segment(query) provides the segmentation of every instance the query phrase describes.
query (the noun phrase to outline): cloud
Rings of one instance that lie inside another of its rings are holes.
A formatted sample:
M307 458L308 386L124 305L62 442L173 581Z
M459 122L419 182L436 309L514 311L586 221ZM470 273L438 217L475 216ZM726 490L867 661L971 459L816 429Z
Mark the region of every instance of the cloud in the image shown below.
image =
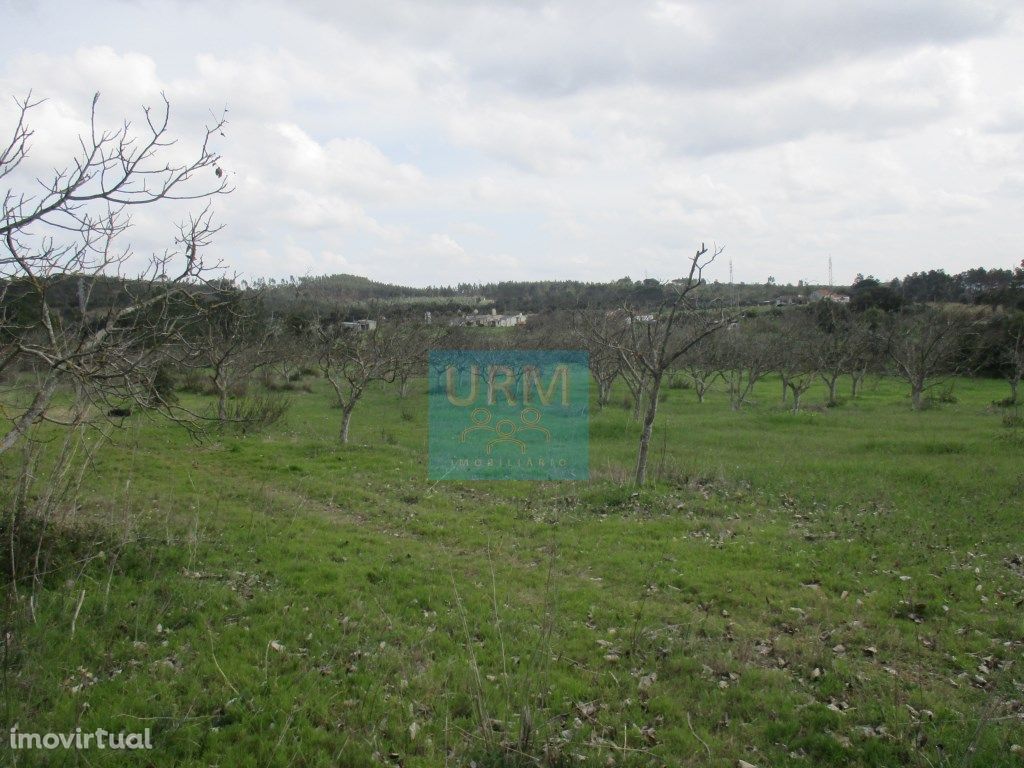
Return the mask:
M70 2L10 7L5 18L9 43L0 54L0 95L34 92L49 99L33 114L34 150L17 185L67 162L88 122L91 96L101 90L100 123L114 127L166 94L172 105L172 132L183 139L170 152L188 154L212 112L228 107L226 136L214 138L236 192L216 204L223 229L212 252L250 276L350 270L397 282L438 283L465 280L670 275L701 240L724 242L740 278L820 279L825 256L886 276L940 264L956 270L990 240L999 245L982 249L992 262L1012 261L1024 176L1024 99L1015 75L1024 65L1024 14L1003 0L812 1L708 0L569 0L336 3L325 0L195 3L98 1L87 8ZM178 208L139 211L133 240L140 249L166 246ZM9 126L13 107L0 97L0 126Z
M356 137L333 138L322 144L316 141L294 123L277 123L262 132L266 147L273 149L263 157L262 168L278 183L291 184L319 193L351 192L362 200L377 199L397 199L415 196L423 192L423 174L413 165L406 163L394 163L375 146L365 139Z
M459 112L451 115L449 125L454 141L458 144L475 148L493 157L507 161L518 169L547 175L570 172L578 167L585 158L585 149L573 134L571 127L564 122L511 108L491 108L471 112Z
M669 88L698 89L748 86L856 57L932 44L951 44L993 34L1005 26L1014 6L1011 2L964 2L956 0L909 0L899 3L876 0L851 4L842 0L798 0L781 4L766 4L758 0L618 3L611 0L572 0L565 2L508 3L462 2L424 6L409 0L365 6L357 11L345 4L306 2L300 6L328 23L403 42L409 47L444 50L471 81L486 89L499 88L546 97L561 96L582 90L642 82Z

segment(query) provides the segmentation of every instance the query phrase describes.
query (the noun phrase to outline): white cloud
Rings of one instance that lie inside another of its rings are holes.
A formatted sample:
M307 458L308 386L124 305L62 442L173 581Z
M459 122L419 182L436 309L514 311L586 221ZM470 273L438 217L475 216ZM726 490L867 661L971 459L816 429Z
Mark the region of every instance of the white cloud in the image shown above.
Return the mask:
M7 10L7 47L0 54L0 96L34 92L49 99L34 112L35 150L25 169L35 175L66 163L87 124L91 95L101 90L100 123L114 127L166 93L172 104L172 131L184 139L174 153L188 153L211 112L229 107L226 138L214 137L236 192L216 205L223 229L213 250L245 274L277 276L347 270L397 282L435 283L514 278L668 276L700 240L725 242L740 278L821 279L829 251L841 270L896 274L937 265L961 269L979 252L992 264L1020 261L1012 246L1024 189L1024 97L1015 76L1024 65L1024 18L1011 2L948 0L842 2L802 0L769 6L757 0L654 0L632 4L589 0L425 4L411 0L226 3L150 2L130 5L101 0L96 7L56 3ZM173 211L140 211L133 240L140 249L166 245ZM0 126L9 127L13 107L0 97Z

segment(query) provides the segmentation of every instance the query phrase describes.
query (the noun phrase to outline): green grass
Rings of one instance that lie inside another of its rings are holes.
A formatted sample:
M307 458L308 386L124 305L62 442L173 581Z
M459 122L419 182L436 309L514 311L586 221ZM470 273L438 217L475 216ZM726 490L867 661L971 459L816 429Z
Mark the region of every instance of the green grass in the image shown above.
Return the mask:
M1011 745L1024 744L1024 662L1022 520L1024 438L990 403L1006 395L998 382L958 380L955 402L912 413L902 385L885 379L837 408L794 414L781 410L778 381L766 380L756 390L757 403L737 414L717 391L700 405L691 390L669 390L653 439L650 488L628 488L638 431L627 410L614 404L592 415L590 483L428 483L424 383L402 401L391 387L373 390L355 411L349 448L334 444L339 416L322 381L295 396L287 419L264 434L191 442L179 428L136 414L100 454L72 526L47 545L52 567L34 598L36 621L29 620L30 583L8 604L2 719L23 731L152 730L155 752L0 752L0 763L13 765L322 766L702 765L813 766L844 765L996 766L1021 764ZM803 398L811 406L825 399L820 387ZM72 637L71 623L83 589L85 595Z

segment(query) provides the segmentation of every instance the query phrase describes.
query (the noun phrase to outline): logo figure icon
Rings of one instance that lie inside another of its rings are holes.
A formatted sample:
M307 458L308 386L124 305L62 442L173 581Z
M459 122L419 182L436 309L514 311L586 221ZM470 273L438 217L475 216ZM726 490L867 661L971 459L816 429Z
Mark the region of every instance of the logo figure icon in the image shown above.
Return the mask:
M485 449L487 454L490 455L494 445L505 442L512 443L518 446L521 454L526 452L526 443L513 436L518 432L518 427L511 419L501 419L495 424L494 431L498 436L487 443Z
M521 454L526 453L527 444L516 436L518 433L532 431L541 433L544 437L545 442L551 443L551 432L545 427L540 425L542 414L538 409L531 407L524 408L520 415L520 424L516 424L513 420L506 418L499 419L492 427L491 423L492 415L488 409L480 407L473 410L470 414L471 425L460 432L460 443L465 443L471 433L481 430L493 433L497 435L485 444L485 452L490 455L494 446L501 443L511 443L517 446Z
M460 443L465 443L469 433L479 430L491 431L495 431L495 427L490 426L491 414L489 410L485 408L479 407L470 412L470 420L474 425L465 429L460 433Z
M545 437L545 442L551 443L551 433L547 428L540 426L540 422L542 415L540 411L533 407L528 407L523 409L519 416L522 423L521 431L527 431L529 430L541 432Z

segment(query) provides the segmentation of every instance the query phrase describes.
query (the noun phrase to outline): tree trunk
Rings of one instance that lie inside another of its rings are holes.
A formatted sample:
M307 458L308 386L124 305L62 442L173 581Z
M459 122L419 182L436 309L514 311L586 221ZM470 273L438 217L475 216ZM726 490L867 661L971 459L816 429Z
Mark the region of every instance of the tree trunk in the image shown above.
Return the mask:
M661 383L660 378L655 378L648 388L648 402L641 435L634 481L636 486L642 486L646 479L649 447L658 406L658 397Z
M48 406L57 387L58 382L57 377L51 375L36 394L27 410L19 417L15 419L11 429L0 440L0 456L18 443L31 426L42 416Z
M226 382L215 381L215 385L218 395L218 418L221 425L227 424L227 410L228 388Z
M1011 391L1010 403L1015 405L1018 401L1018 391L1021 378L1016 377L1009 380Z
M838 375L836 375L827 380L829 391L829 396L828 405L835 405L837 402L837 393Z
M761 375L760 373L755 374L753 370L748 370L747 375L747 381L741 400L741 405L747 401L753 394L754 388Z
M742 373L738 372L734 372L729 382L730 400L731 409L734 411L740 410L742 399L740 392Z
M922 400L923 386L913 381L911 394L912 404L912 408L919 411L922 407Z
M645 388L642 384L634 392L634 401L632 413L632 420L639 421L643 412L645 393Z
M852 398L857 398L866 373L862 371L860 372L856 372L852 374L851 395Z
M599 407L603 407L608 404L611 394L611 381L599 381L598 403Z
M782 404L786 403L788 394L789 384L788 380L785 374L781 374L782 388L782 396L781 400Z
M349 441L349 431L351 418L354 404L343 407L342 422L339 437L340 441L343 445L347 445Z
M408 387L408 377L402 377L400 381L400 397L403 399L407 397Z

